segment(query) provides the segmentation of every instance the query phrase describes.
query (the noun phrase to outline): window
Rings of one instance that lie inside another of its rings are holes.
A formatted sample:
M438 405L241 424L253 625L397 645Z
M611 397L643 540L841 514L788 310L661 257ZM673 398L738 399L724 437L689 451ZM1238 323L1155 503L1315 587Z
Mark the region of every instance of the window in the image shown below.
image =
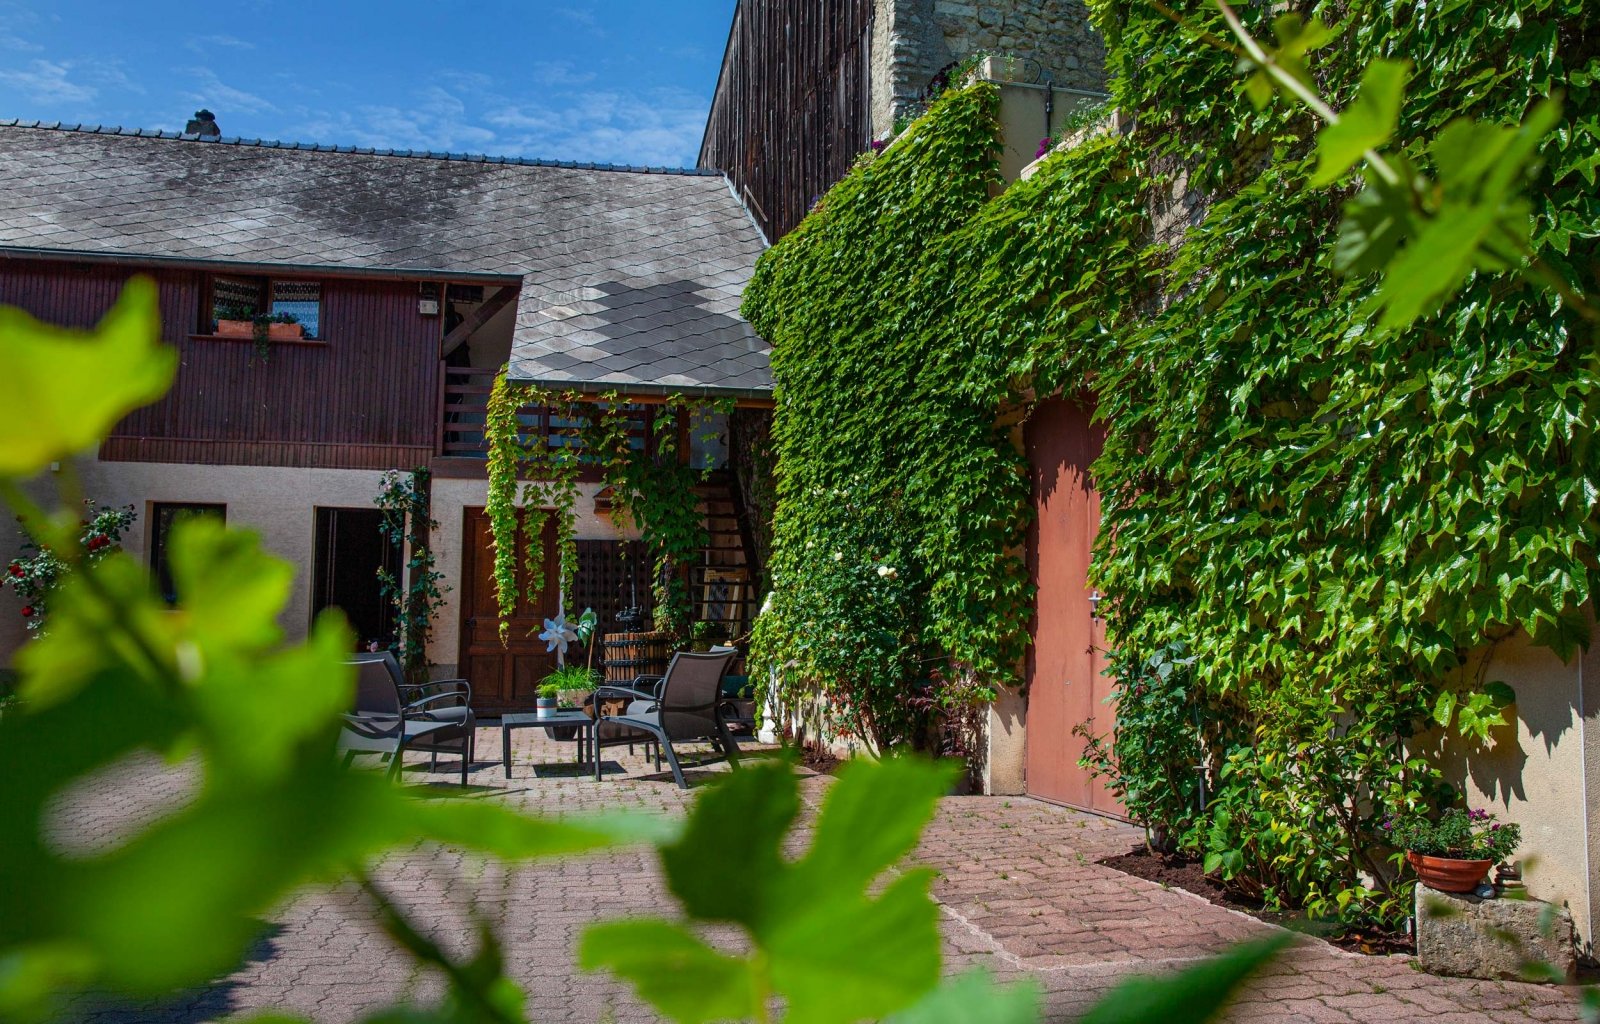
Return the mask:
M151 519L150 560L152 576L163 599L169 604L177 604L178 595L171 573L168 542L172 528L176 523L198 516L212 516L225 521L226 506L221 504L179 503L153 503Z
M320 339L320 282L312 281L224 275L215 275L210 280L209 319L202 327L203 333L220 333L218 323L222 321L252 321L258 316L291 316L300 327L306 339Z

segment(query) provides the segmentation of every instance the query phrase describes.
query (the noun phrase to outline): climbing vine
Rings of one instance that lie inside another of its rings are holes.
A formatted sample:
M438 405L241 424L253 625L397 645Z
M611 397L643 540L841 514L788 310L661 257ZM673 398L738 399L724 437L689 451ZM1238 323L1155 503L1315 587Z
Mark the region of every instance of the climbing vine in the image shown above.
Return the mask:
M449 588L442 584L445 575L436 568L436 559L432 549L431 534L439 525L431 516L431 470L419 466L408 473L389 471L383 475L379 493L373 501L381 512L380 532L385 540L408 553L402 577L380 566L378 573L380 594L395 610L396 630L391 646L409 677L415 680L426 680L428 667L427 648L431 636L433 620Z
M1217 869L1266 898L1330 913L1398 914L1394 872L1376 825L1386 814L1448 797L1418 735L1437 725L1476 743L1498 719L1505 692L1469 669L1473 653L1519 629L1564 657L1589 635L1584 609L1600 583L1600 465L1591 448L1600 412L1600 362L1581 294L1598 280L1600 125L1595 9L1572 0L1397 9L1374 2L1256 7L1233 16L1332 111L1349 111L1342 141L1318 140L1329 121L1241 72L1240 44L1220 10L1194 3L1097 3L1122 130L1092 136L990 201L993 89L980 84L949 97L826 196L814 214L763 258L744 311L775 347L779 489L772 610L758 626L761 654L793 695L819 691L886 708L894 693L834 678L813 650L868 624L806 593L824 558L871 555L833 541L842 505L900 510L926 589L911 595L922 641L981 685L1015 682L1031 611L1022 544L1031 492L1011 428L1038 397L1097 402L1106 448L1092 468L1105 516L1093 570L1119 660L1134 665L1181 641L1212 716L1235 715L1208 780L1216 799L1184 838ZM1520 244L1436 251L1435 226L1477 209ZM1424 190L1385 192L1348 170L1316 175L1330 150L1349 168L1375 146ZM1378 94L1360 98L1375 59L1410 57L1409 78L1377 71ZM1417 233L1384 236L1383 209ZM1369 132L1392 105L1388 132Z
M726 416L734 408L731 399L691 403L675 395L646 411L611 392L596 394L511 384L502 373L492 389L486 430L490 451L488 512L494 537L496 590L503 638L518 599L515 553L518 535L524 538L529 585L541 585L545 553L541 539L546 515L555 520L562 594L570 592L576 569L575 525L579 475L588 467L611 492L613 522L620 530L630 523L638 528L652 558L655 627L682 641L689 637L693 605L682 575L708 541L696 491L708 469L691 466L683 449L683 433L692 421L706 422L711 413ZM520 411L527 408L542 409L552 425L548 440L541 430L525 436ZM649 424L647 438L635 429L642 418Z

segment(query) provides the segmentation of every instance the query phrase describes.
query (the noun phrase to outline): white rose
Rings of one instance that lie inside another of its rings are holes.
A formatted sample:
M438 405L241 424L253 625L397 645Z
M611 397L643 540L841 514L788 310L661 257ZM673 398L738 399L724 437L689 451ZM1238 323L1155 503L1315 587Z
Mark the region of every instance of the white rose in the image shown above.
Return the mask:
M842 552L835 551L833 555L833 560L837 562L842 561L843 557Z

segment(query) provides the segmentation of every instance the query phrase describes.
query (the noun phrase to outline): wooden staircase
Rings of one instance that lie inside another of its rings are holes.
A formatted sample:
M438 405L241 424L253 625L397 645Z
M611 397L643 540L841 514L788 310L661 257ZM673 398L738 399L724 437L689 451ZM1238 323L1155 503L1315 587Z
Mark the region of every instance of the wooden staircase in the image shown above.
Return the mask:
M725 470L715 473L697 488L701 518L706 528L707 539L696 565L689 567L689 590L696 618L721 623L730 638L741 642L750 629L756 611L759 582L752 542L737 488L730 474Z

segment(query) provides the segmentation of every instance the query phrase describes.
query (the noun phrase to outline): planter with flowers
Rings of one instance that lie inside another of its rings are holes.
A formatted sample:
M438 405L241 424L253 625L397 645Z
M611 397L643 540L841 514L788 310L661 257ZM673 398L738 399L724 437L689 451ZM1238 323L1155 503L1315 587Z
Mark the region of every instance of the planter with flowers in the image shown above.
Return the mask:
M265 358L269 342L297 341L305 339L304 328L293 314L285 313L271 314L261 313L257 314L237 307L222 306L217 309L217 317L214 322L214 332L217 337L242 339L249 338L254 341L257 354Z
M1406 858L1423 885L1442 892L1469 893L1482 883L1493 865L1510 857L1520 843L1520 827L1513 823L1500 823L1486 811L1456 809L1446 811L1435 820L1422 815L1406 815L1390 821L1385 827L1395 847L1406 851Z

